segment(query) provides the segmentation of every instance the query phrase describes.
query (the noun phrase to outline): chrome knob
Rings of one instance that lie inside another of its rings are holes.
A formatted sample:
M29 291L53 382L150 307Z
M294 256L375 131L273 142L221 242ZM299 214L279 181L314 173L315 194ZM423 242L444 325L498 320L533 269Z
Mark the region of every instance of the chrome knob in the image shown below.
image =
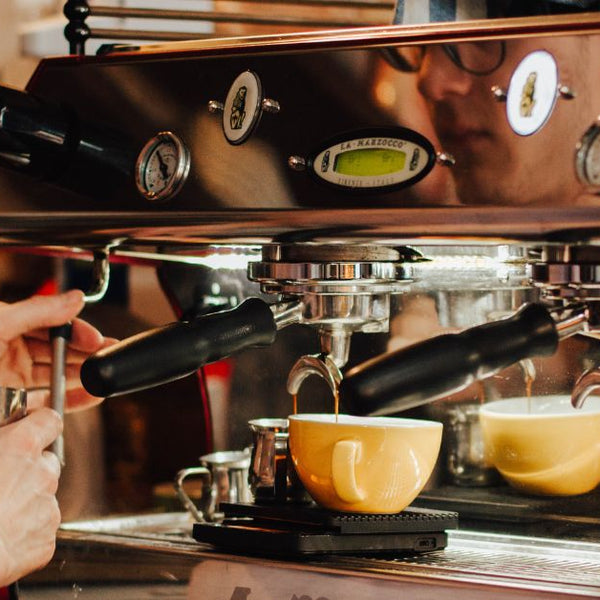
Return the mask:
M208 103L208 111L213 114L224 111L224 105L222 102L214 100L210 100Z
M290 156L288 159L288 166L292 169L296 171L304 171L306 168L306 161L303 157L297 156Z
M275 114L279 113L281 109L279 102L275 100L267 98L264 98L261 103L261 107L264 112Z

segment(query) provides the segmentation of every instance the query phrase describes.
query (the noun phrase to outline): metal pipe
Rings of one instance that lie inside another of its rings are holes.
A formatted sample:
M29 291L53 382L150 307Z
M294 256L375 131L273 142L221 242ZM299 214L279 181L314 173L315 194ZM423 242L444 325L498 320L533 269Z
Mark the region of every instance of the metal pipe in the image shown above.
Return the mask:
M555 322L556 329L560 340L570 337L578 333L584 333L588 331L589 327L589 308L584 304L575 304L563 307L550 309L549 311Z
M342 375L338 367L328 355L306 355L299 358L292 368L288 376L287 385L287 391L292 395L297 395L304 380L311 375L317 375L324 379L328 385L334 397L337 398L339 385L342 380Z
M84 302L87 304L98 302L103 298L108 289L110 277L110 272L109 251L105 249L94 251L93 256L92 274L93 282L91 288L84 297Z
M170 32L146 30L134 30L103 28L95 28L90 31L90 39L97 39L122 40L142 40L171 42L197 40L213 37L213 34L206 34L191 32Z
M131 8L99 6L92 6L90 10L90 16L114 17L119 18L134 18L199 21L269 25L306 25L318 27L348 27L361 25L355 21L323 20L313 20L287 16L273 17L263 17L250 14L209 11L190 11L159 9Z
M50 328L50 336L52 353L50 391L51 406L62 418L64 414L66 393L66 362L68 346L72 333L72 323L67 323L61 326ZM90 291L84 297L84 302L88 304L100 301L104 296L108 288L110 270L109 253L107 249L93 251L93 258L92 273L93 281ZM52 445L52 450L56 455L63 466L65 465L63 436L61 434Z
M392 10L395 6L395 2L375 0L284 0L218 0L221 2L234 2L238 3L242 2L248 4L281 4L291 6L314 6L328 8L334 7L345 8L351 10L358 8L363 8L381 10Z
M158 53L204 51L217 51L237 50L265 52L276 50L286 51L308 49L318 51L322 47L329 48L334 44L337 49L380 47L391 45L404 46L483 41L502 39L513 39L562 35L586 35L600 32L600 12L574 15L560 15L520 18L475 20L402 26L398 25L359 27L344 29L332 36L330 32L296 32L215 39L199 40L188 40L190 44L141 47L136 53L141 58L145 52Z
M71 338L72 328L71 322L58 327L54 327L50 330L50 334L52 353L52 365L50 387L50 399L52 408L62 417L64 414L66 390L66 363L67 345ZM60 434L52 444L52 450L59 460L61 465L65 466L64 449L64 438Z

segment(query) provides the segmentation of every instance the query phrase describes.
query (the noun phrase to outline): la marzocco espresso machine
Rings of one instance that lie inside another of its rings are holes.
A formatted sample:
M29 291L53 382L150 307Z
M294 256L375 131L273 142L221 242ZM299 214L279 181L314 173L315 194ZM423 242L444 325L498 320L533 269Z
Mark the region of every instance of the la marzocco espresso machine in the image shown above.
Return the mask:
M581 15L397 27L383 27L135 47L111 46L98 55L43 60L25 92L0 89L0 156L4 190L0 235L3 245L95 260L101 287L113 261L155 261L165 291L180 307L183 319L126 339L85 361L82 382L94 396L115 396L172 381L228 356L235 362L239 388L231 396L232 432L259 417L285 418L296 395L302 411L331 412L338 397L340 413L427 417L444 422L443 451L431 481L400 520L411 521L409 539L393 517L337 516L287 501L251 504L245 513L232 504L224 522L197 528L199 542L234 552L277 551L281 532L295 531L293 551L320 556L315 567L372 573L385 563L389 581L414 573L434 576L436 559L457 580L465 576L470 548L480 557L491 586L521 577L541 594L556 593L553 559L536 555L558 547L564 561L585 562L589 579L560 579L561 591L570 596L600 590L598 491L572 495L532 494L507 484L487 458L479 413L488 403L505 398L561 395L594 418L593 390L600 385L595 360L599 291L598 110L574 76L563 49L600 31L600 16ZM468 93L454 107L449 100L436 120L427 109L441 102L424 77L435 59L448 61L460 78L472 77L486 93ZM64 527L63 542L92 538L99 533L88 527ZM504 137L467 125L477 113L493 119ZM405 551L404 539L410 540L411 558L367 559L364 555ZM555 177L566 187L553 197L536 184ZM531 164L515 198L505 184L518 178L527 159ZM553 129L568 114L582 115L584 126ZM516 541L532 567L508 556ZM551 147L551 164L532 151ZM194 542L168 539L171 548ZM520 568L511 578L509 559ZM306 395L305 385L324 385Z

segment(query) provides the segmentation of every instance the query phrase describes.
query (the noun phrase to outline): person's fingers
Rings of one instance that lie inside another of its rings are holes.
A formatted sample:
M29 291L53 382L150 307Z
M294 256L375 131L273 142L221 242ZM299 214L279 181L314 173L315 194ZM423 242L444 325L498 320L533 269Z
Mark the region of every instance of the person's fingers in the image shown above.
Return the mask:
M36 504L37 510L35 515L35 519L40 529L44 528L49 536L54 535L60 526L61 520L61 515L58 503L55 494L46 493L46 494L38 494L38 501Z
M49 388L52 374L52 364L34 364L32 368L32 373L33 387L40 388ZM80 375L80 364L66 364L64 371L67 389L73 389L82 386Z
M40 338L28 336L24 338L30 357L34 364L40 365L52 363L52 348L49 342ZM74 365L81 365L90 354L108 346L115 344L118 340L111 338L105 338L101 337L100 344L98 345L89 346L89 351L77 350L68 346L66 356L66 363Z
M11 304L0 304L0 341L7 342L25 333L38 329L61 325L72 320L81 310L84 304L84 293L80 290L71 290L63 294L50 296L36 296Z
M55 441L62 432L63 428L63 422L57 412L49 408L43 407L41 408L32 410L22 419L7 426L6 429L10 427L11 443L5 448L3 448L3 453L8 454L23 453L33 455L38 455L53 442Z
M102 348L105 342L105 339L97 329L87 322L81 319L76 319L73 321L72 336L69 344L69 348L78 351L89 353L94 352Z
M92 325L83 319L76 318L72 320L72 325L71 338L68 345L71 349L87 353L93 352L105 346L106 340L102 334ZM38 328L27 331L27 335L28 339L37 340L43 342L48 342L49 338L48 328Z
M66 391L65 399L65 412L74 412L94 407L103 402L104 398L93 396L87 392L80 386ZM50 406L50 395L49 391L41 390L35 390L37 391L28 393L28 405L33 407Z
M48 389L37 389L33 390L28 390L27 397L27 402L28 410L31 411L40 408L44 406L49 406L50 402L50 393Z
M57 493L59 479L61 471L61 465L59 460L55 453L50 451L42 451L41 466L46 472L45 476L40 479L46 482L46 492L53 495Z

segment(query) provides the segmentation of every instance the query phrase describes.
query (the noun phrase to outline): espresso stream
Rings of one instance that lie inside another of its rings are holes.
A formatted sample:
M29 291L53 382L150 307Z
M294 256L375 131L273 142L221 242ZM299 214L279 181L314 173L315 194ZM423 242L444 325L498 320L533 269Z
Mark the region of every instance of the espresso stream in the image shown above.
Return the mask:
M527 413L530 414L531 412L531 404L532 388L534 380L534 379L535 378L530 375L526 375L525 378L526 391L527 403Z

